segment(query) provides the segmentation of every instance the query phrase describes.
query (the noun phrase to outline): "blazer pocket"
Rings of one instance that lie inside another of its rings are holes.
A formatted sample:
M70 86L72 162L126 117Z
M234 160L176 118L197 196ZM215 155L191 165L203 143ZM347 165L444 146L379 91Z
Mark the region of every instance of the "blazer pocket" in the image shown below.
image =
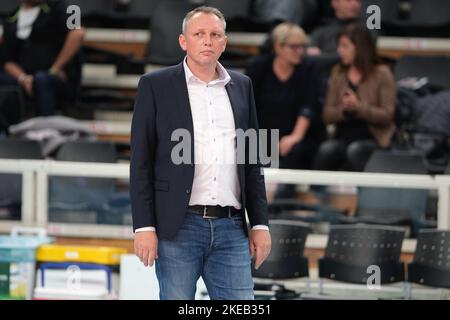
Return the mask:
M154 189L160 191L169 191L169 183L168 181L160 180L154 180Z

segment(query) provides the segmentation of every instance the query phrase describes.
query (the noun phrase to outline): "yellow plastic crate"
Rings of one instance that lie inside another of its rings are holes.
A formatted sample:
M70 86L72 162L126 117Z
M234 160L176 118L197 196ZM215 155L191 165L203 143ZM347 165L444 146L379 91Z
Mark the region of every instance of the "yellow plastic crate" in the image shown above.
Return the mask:
M123 248L111 247L83 246L46 245L43 245L38 248L36 255L36 260L39 262L78 262L99 264L108 265L120 265L120 255L127 253L127 250Z

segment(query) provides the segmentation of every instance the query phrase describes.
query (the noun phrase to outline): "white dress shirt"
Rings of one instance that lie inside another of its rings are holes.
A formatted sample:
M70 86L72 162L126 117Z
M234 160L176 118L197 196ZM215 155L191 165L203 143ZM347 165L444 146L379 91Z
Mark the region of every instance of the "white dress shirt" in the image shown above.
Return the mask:
M241 209L240 196L241 191L239 183L237 166L236 162L235 145L236 132L232 107L225 86L232 78L221 64L217 63L218 78L208 83L199 79L192 73L187 64L186 57L183 61L193 122L194 136L194 152L195 172L189 205L231 206L237 209ZM137 228L135 232L148 231L155 231L154 227ZM254 225L251 230L260 229L269 230L266 225Z

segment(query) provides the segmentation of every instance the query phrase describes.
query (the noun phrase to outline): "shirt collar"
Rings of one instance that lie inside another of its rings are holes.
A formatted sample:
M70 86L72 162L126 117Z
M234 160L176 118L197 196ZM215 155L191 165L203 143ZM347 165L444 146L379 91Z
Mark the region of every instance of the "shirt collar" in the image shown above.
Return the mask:
M217 62L216 69L218 73L219 77L219 78L212 81L207 84L212 85L220 85L225 86L231 79L230 75L229 74L226 70L220 63L221 62ZM183 61L184 70L186 79L186 83L189 84L190 81L197 81L205 83L205 82L199 79L192 73L187 64L187 56L186 56Z

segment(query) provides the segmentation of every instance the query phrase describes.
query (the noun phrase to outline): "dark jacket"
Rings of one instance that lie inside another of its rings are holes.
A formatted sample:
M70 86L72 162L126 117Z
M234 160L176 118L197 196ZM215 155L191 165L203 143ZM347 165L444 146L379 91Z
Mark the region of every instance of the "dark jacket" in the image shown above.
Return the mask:
M169 239L175 237L182 223L188 207L193 183L195 166L193 148L191 152L192 158L190 163L174 164L171 159L171 151L180 141L171 141L171 134L178 129L187 129L191 136L191 148L194 146L194 133L187 86L183 63L145 75L140 79L132 123L131 136L130 191L132 203L133 229L150 226L155 226L158 238ZM241 192L241 202L246 211L251 225L268 225L267 203L265 189L264 178L261 172L261 164L238 164L238 173ZM232 80L225 86L232 106L236 129L258 129L251 79L234 71L228 71Z
M259 126L264 129L280 129L280 137L291 134L296 124L298 115L309 119L312 122L304 139L316 140L318 144L325 134L325 128L321 119L321 107L319 102L319 98L322 92L320 74L315 62L305 57L302 58L302 62L296 66L293 74L289 80L283 83L278 80L273 71L273 62L275 57L272 53L255 57L249 65L247 71L247 75L252 79L255 97Z
M380 147L388 147L395 132L396 127L394 121L396 102L396 84L392 73L388 67L383 65L378 65L370 76L358 85L357 94L362 103L357 119L366 122L369 130L377 142ZM341 103L343 94L348 88L348 79L345 71L340 65L336 65L333 69L329 82L322 118L326 124L337 124L337 130L341 126L346 126L346 118L341 109Z

